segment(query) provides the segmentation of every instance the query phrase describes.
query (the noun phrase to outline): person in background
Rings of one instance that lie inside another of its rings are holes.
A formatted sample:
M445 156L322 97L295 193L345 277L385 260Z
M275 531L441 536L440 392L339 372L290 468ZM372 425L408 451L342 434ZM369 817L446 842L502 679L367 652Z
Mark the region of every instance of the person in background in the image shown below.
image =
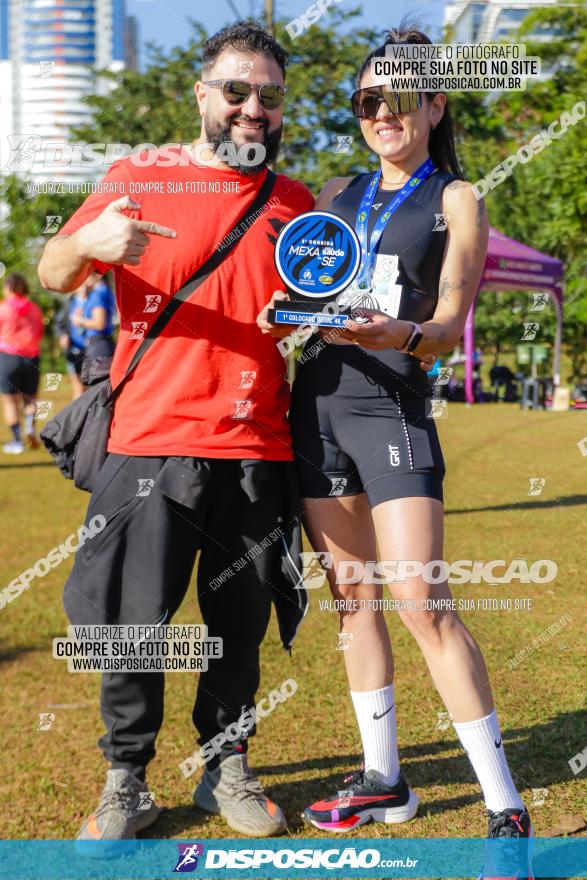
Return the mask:
M74 400L82 394L85 389L80 377L86 342L86 331L72 322L72 316L76 313L81 314L86 298L83 284L78 290L74 291L58 312L55 322L55 331L60 347L64 354L67 371L70 377L72 394Z
M110 358L114 355L115 344L112 336L113 328L113 316L116 308L113 294L108 285L98 272L92 272L80 287L77 292L83 291L84 303L71 315L71 323L78 333L83 331L85 338L85 350L82 367L82 376L87 374L89 364L99 358Z
M28 284L22 275L11 273L4 283L4 300L0 305L0 387L4 419L12 434L12 439L3 445L3 451L8 454L21 454L25 448L21 434L21 407L24 411L26 442L30 448L36 449L41 445L35 432L34 419L36 408L36 397L39 380L39 362L40 344L43 334L43 320L41 308L29 299Z
M495 401L516 399L515 386L515 377L510 368L505 365L500 365L496 363L490 370L489 375Z

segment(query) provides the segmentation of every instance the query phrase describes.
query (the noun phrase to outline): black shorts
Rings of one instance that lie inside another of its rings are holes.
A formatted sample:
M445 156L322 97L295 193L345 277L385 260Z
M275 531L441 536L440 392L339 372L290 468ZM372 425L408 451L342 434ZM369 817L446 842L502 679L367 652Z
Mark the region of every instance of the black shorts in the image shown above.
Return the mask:
M435 422L431 415L429 394L417 394L392 378L387 368L361 369L364 352L348 351L349 347L327 345L319 354L300 369L294 385L290 416L294 451L303 496L309 498L355 495L366 492L371 508L385 501L406 497L428 497L443 500L442 484L445 468Z
M39 380L39 359L23 357L0 351L0 394L21 394L31 397L35 396L38 388Z

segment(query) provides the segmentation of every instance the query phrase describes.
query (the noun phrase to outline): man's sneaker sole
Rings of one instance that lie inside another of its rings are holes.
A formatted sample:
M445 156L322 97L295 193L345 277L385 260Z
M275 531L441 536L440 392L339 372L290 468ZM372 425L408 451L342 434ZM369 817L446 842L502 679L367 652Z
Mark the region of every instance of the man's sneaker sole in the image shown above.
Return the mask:
M409 821L416 815L419 803L419 797L414 791L410 790L409 801L402 806L390 808L368 808L340 821L324 822L313 819L304 813L303 817L306 822L321 830L337 833L346 833L369 822L375 822L387 824L396 824Z

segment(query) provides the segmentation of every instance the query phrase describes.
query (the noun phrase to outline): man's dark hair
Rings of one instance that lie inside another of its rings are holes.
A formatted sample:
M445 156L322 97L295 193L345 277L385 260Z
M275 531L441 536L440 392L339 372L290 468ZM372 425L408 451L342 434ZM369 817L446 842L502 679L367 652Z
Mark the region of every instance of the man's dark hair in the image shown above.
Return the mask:
M234 49L249 53L268 54L273 57L281 69L285 78L285 71L289 58L288 54L274 38L257 23L245 21L239 21L220 30L206 41L203 48L203 69L207 72L213 65L220 54L227 49Z
M439 169L453 174L458 178L463 179L463 174L460 168L455 149L453 123L447 100L442 118L434 130L430 131L429 146L430 158ZM357 88L360 88L362 78L374 58L385 58L388 45L415 44L430 44L430 39L413 24L405 18L399 26L386 32L385 43L369 53L361 65L357 78ZM431 92L426 92L427 99L432 99L436 93Z

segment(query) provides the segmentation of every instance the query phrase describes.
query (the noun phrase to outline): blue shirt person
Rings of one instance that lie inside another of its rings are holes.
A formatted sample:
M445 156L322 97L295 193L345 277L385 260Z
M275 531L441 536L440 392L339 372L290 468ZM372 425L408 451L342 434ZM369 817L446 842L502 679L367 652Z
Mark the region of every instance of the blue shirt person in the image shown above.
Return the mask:
M94 310L99 309L104 309L104 324L102 329L86 326L85 332L88 339L97 336L110 336L113 331L113 326L112 317L116 306L113 294L105 281L102 280L90 290L84 303L81 315L84 320L88 320L95 321L100 313L94 315Z
M86 342L86 335L87 331L75 323L71 321L71 317L79 310L83 310L85 302L84 297L75 292L69 299L67 303L67 331L70 341L70 348L80 351L84 350Z

